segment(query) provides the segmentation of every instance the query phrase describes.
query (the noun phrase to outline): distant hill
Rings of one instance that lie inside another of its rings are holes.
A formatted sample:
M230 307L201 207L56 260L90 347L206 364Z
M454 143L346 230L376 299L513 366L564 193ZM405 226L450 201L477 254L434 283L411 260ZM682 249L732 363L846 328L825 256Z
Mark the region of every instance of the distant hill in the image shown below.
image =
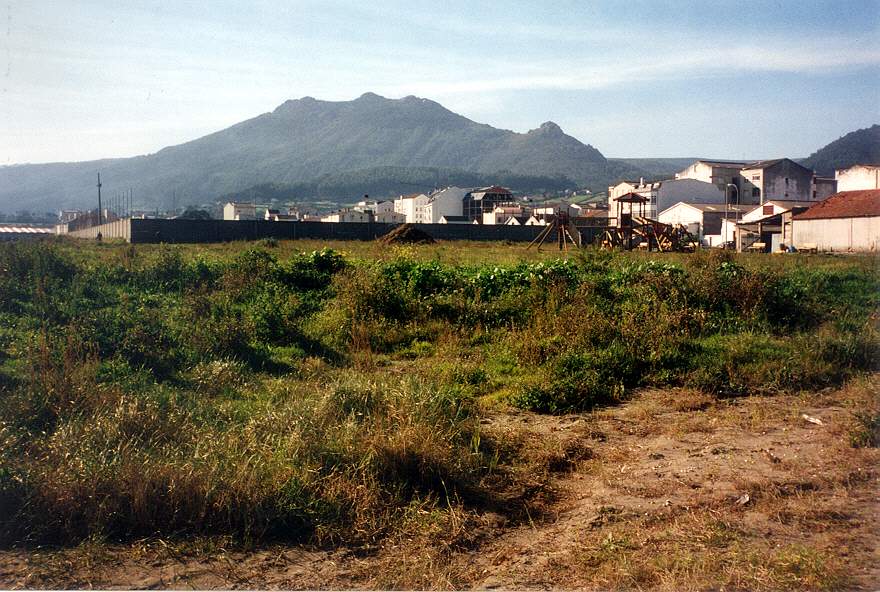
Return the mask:
M263 183L220 196L219 201L255 201L261 203L296 201L302 203L320 200L347 203L358 201L365 193L376 199L395 197L401 194L427 191L448 186L479 187L497 183L520 192L533 193L556 192L573 187L573 181L565 177L551 177L519 175L504 171L492 174L485 174L460 170L423 167L379 167L323 176L311 182L291 183Z
M522 180L539 177L573 186L603 187L621 166L609 166L602 153L566 134L552 121L526 133L517 133L474 122L429 100L411 96L393 101L368 92L354 101L330 102L307 97L283 103L275 110L204 137L145 156L87 162L0 166L0 211L92 206L95 194L96 174L100 170L107 196L133 187L137 207L168 207L174 193L178 204L210 202L224 195L262 184L314 185L317 191L337 193L326 197L350 199L375 187L386 193L410 189L414 178L407 168L453 170L479 174L481 182L510 170ZM350 184L340 181L347 174Z
M846 168L855 164L880 164L880 125L876 124L870 127L853 131L823 147L800 162L805 166L813 168L819 175L834 176L835 169Z
M637 173L636 178L643 176L647 179L657 180L671 178L675 174L685 169L689 165L700 159L696 157L688 158L627 158L607 159L611 165L620 167L621 172L631 171Z

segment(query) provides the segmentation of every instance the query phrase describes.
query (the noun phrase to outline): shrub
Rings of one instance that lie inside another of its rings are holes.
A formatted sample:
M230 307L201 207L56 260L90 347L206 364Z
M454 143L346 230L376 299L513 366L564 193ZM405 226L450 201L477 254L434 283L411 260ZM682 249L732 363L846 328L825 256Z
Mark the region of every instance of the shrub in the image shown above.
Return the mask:
M519 407L536 411L554 413L587 410L599 405L614 403L622 399L627 389L639 383L644 363L622 343L616 343L607 348L589 351L568 352L560 356L553 364L546 382L528 384L514 397L513 403Z

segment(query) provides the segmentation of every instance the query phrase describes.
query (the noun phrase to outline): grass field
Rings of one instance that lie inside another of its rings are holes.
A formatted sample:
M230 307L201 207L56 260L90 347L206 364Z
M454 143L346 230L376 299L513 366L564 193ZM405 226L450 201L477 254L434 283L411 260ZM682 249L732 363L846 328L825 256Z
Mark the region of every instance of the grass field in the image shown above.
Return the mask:
M875 486L880 414L877 392L879 273L876 257L836 256L567 252L527 250L524 245L465 243L389 247L376 243L293 241L184 246L60 242L0 244L0 531L0 582L10 586L152 586L435 587L506 586L818 589L876 583L876 573L848 573L877 550L877 537L853 524L873 524L877 507L866 492ZM123 576L147 560L179 566L158 583ZM205 580L192 575L232 553L240 568ZM274 581L251 562L293 556ZM290 566L300 560L325 570L321 581ZM665 550L666 563L644 556L654 546ZM826 511L819 527L808 506ZM535 558L550 576L539 578Z

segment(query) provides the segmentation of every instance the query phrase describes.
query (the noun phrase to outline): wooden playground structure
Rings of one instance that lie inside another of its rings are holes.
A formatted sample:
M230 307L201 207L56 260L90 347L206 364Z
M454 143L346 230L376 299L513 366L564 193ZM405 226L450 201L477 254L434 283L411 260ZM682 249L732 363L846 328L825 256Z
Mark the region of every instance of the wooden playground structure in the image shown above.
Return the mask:
M645 216L645 205L649 199L636 193L630 193L617 199L617 215L618 225L605 231L601 241L601 247L610 249L619 248L626 250L641 249L650 251L654 250L662 252L693 252L699 247L699 241L682 225L672 225L659 222ZM630 204L628 212L623 212L623 203ZM639 206L639 215L634 214L636 204Z
M550 221L547 225L535 239L531 241L527 248L528 249L536 244L539 251L541 247L555 232L555 239L551 239L551 245L554 241L560 251L567 250L569 243L576 248L581 246L582 239L580 231L575 227L567 213L559 212Z

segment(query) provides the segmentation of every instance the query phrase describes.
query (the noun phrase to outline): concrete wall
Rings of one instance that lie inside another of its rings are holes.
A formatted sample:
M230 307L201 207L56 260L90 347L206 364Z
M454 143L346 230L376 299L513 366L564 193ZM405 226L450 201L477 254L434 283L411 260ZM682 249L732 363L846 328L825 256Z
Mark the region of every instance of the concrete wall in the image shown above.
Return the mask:
M764 201L775 199L796 200L806 201L812 199L812 190L813 172L787 159L786 159L775 165L765 169L764 182Z
M135 243L194 243L221 242L267 238L291 239L360 240L374 240L395 228L398 224L372 223L273 222L259 220L253 221L142 219L128 219L68 233L77 238L94 239L100 231L104 239L121 239ZM520 226L457 224L420 224L416 226L437 240L499 241L530 242L544 229L540 226ZM590 243L604 231L603 227L595 228L585 227L580 229L584 244Z
M815 201L822 201L828 197L838 192L837 187L837 180L826 178L816 177L813 179L811 199Z
M855 190L874 189L880 189L880 167L874 166L855 165L847 169L840 169L836 171L837 187L838 192Z
M806 244L816 244L820 251L848 251L877 252L880 248L880 217L870 217L827 219L793 220L792 231L794 245L799 248Z
M741 203L749 203L750 199L757 203L757 196L752 197L752 189L756 188L760 190L760 204L771 200L808 201L812 200L812 190L813 172L789 159L784 159L774 165L761 169L743 169L740 182L742 194Z
M685 169L676 174L676 178L683 179L694 179L709 183L712 182L713 171L713 167L705 163L699 162L694 162Z
M101 233L103 239L121 239L131 243L131 236L132 222L144 222L145 220L122 219L100 225L69 232L68 235L78 238L91 239L97 238L98 233Z

